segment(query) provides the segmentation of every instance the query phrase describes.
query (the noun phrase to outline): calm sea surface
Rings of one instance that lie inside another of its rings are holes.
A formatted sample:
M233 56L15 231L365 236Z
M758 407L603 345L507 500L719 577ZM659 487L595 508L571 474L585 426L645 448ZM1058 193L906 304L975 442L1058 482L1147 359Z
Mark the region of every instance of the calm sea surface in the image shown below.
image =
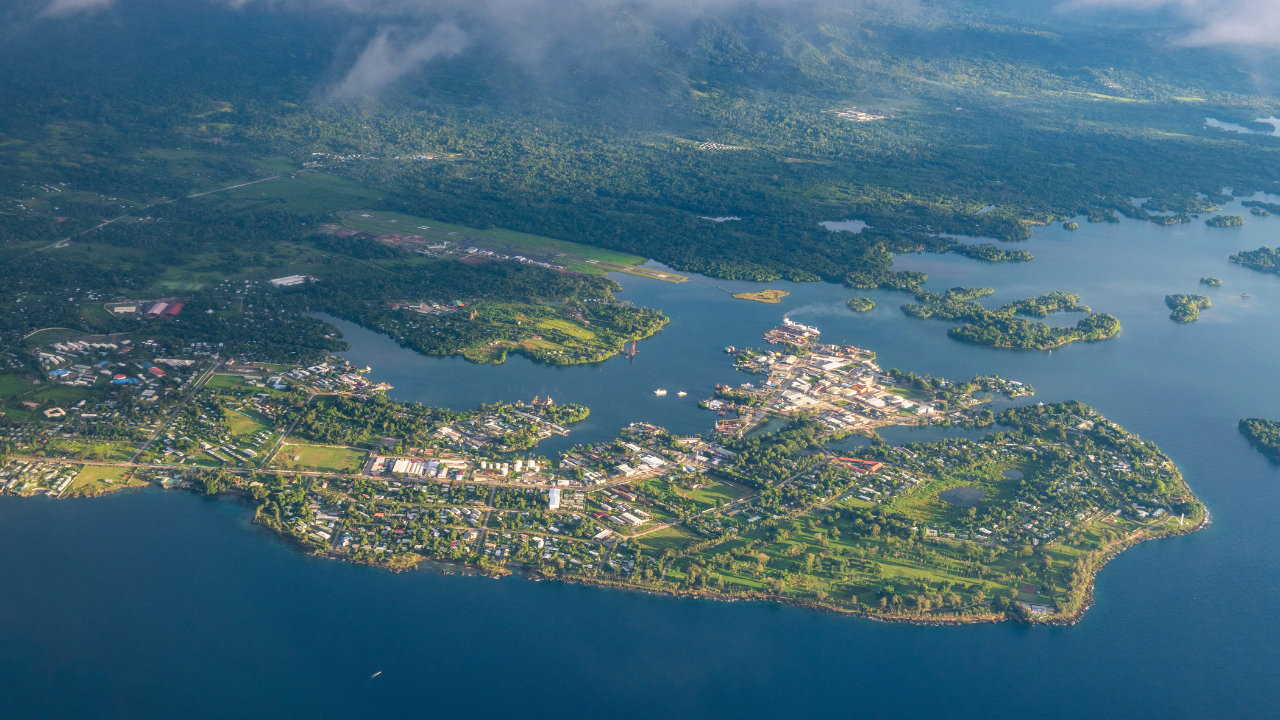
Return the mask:
M0 715L13 718L446 717L494 718L813 717L1062 718L1277 717L1280 711L1280 470L1251 449L1235 427L1240 416L1280 416L1280 276L1259 274L1226 262L1229 253L1278 243L1280 217L1254 218L1234 204L1223 211L1247 216L1244 228L1162 227L1140 222L1043 229L1020 245L1037 256L1030 264L989 265L952 255L902 256L895 267L927 272L934 291L957 285L994 287L988 306L1054 290L1079 293L1084 303L1120 318L1125 330L1114 340L1044 353L977 349L946 338L947 322L908 319L898 309L906 294L869 290L877 309L861 316L844 308L851 291L834 285L772 283L792 293L777 306L735 300L725 293L760 286L698 277L677 286L620 276L623 298L665 311L673 320L661 334L641 344L634 362L620 357L596 366L553 370L516 358L498 367L419 357L376 335L342 324L354 347L346 356L395 386L394 397L459 408L538 395L590 405L592 416L542 451L611 437L630 420L650 420L682 433L707 432L714 416L695 407L717 383L753 380L732 370L724 345L759 346L761 333L787 317L821 327L824 340L852 343L878 351L881 364L956 379L991 373L1035 384L1038 400L1079 399L1163 447L1213 513L1213 525L1199 534L1141 545L1112 562L1099 576L1096 607L1072 628L895 626L766 604L689 601L518 579L497 580L431 571L397 574L303 556L249 523L249 509L235 501L153 490L94 500L0 499ZM1190 326L1171 322L1162 298L1171 293L1206 293L1215 303ZM894 443L937 438L939 431L885 433ZM1200 276L1219 276L1222 288L1199 286Z

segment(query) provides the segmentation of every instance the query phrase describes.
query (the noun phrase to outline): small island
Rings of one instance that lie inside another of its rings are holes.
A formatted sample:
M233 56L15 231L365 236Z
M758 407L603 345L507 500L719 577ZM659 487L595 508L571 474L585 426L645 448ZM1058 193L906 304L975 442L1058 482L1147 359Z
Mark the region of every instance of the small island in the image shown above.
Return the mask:
M1222 285L1222 281L1215 277L1201 277L1199 282L1202 284L1214 287L1219 287Z
M1004 250L991 243L973 244L958 243L951 247L951 252L963 255L970 258L990 262L1025 262L1035 259L1033 255L1026 251L1020 250Z
M1173 311L1169 317L1178 322L1184 323L1193 322L1198 319L1200 310L1211 307L1211 301L1207 296L1199 295L1178 294L1166 296L1165 303Z
M1273 249L1263 245L1259 250L1251 251L1244 251L1229 256L1229 260L1258 271L1280 273L1280 249Z
M875 308L875 302L864 296L852 298L846 301L847 306L853 311L858 312L868 312Z
M1280 422L1259 418L1247 418L1239 421L1239 429L1259 451L1275 462L1280 463Z
M1228 215L1220 215L1209 218L1205 221L1206 225L1213 227L1235 227L1244 225L1244 218L1240 216Z
M993 294L993 289L955 287L940 294L922 291L916 296L920 303L902 305L902 311L912 317L962 321L965 325L949 330L949 336L960 341L997 348L1050 350L1073 342L1103 340L1113 336L1121 330L1118 320L1109 314L1090 314L1080 320L1075 327L1059 327L1014 317L1018 315L1045 317L1054 312L1071 312L1092 313L1090 307L1079 304L1079 295L1057 291L1007 304L994 311L988 311L975 299Z
M767 289L761 291L731 294L734 298L759 302L775 304L780 302L782 298L789 295L788 291L777 289Z
M1241 203L1242 206L1250 208L1252 214L1259 216L1267 216L1273 213L1280 213L1280 204L1270 203L1260 201L1248 200Z
M1074 231L1079 229L1078 223L1074 221L1068 221L1063 223L1063 230Z

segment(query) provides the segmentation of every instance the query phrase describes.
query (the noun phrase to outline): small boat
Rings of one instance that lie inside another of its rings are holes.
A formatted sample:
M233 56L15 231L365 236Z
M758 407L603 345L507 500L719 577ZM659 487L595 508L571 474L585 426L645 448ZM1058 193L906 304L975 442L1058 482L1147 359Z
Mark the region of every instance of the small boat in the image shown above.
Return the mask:
M679 397L683 397L687 395L687 392L683 391L676 392Z
M1242 293L1241 296L1243 298L1249 298L1252 296L1248 293Z
M369 678L371 679L375 678L382 674L382 671L377 671Z
M658 389L654 391L654 394L658 396L665 396L668 392L664 389Z

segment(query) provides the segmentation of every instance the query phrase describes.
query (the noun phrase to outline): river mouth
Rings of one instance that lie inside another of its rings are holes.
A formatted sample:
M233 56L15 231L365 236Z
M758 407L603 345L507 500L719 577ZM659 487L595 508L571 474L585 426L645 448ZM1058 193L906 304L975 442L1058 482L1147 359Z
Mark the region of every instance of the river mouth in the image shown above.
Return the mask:
M944 502L952 506L965 508L972 507L985 498L985 491L980 488L967 486L953 488L939 493L938 498Z

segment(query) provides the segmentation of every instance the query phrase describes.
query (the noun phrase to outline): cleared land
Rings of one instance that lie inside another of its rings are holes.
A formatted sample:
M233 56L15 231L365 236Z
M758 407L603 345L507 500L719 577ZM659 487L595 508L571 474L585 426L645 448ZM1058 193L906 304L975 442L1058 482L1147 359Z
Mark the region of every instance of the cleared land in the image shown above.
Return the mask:
M286 444L280 450L275 459L277 465L324 472L334 472L355 471L360 469L368 455L366 452L344 447Z
M686 277L669 272L640 267L648 259L641 257L572 242L498 228L482 230L397 213L363 210L338 213L343 225L351 229L374 234L394 233L420 236L430 240L449 244L449 250L472 247L504 254L521 254L540 261L556 263L576 272L591 274L619 272L671 282L683 282Z
M767 289L762 291L732 294L734 298L774 304L779 303L782 298L789 295L788 291L776 289Z

